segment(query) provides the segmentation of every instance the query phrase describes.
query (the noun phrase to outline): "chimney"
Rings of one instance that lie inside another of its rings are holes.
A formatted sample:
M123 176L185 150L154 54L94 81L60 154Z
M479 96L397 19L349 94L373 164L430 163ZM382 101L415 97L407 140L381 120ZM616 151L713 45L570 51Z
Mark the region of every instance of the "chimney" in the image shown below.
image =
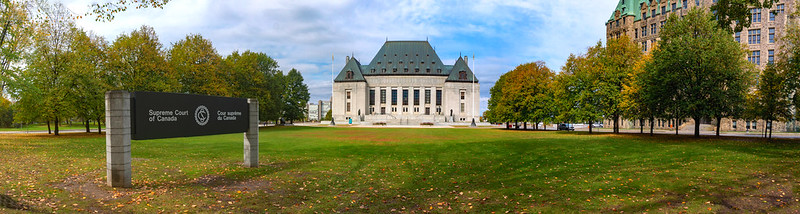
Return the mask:
M350 56L346 56L346 62L349 62L350 58Z
M468 65L468 56L464 56L463 58L466 64Z

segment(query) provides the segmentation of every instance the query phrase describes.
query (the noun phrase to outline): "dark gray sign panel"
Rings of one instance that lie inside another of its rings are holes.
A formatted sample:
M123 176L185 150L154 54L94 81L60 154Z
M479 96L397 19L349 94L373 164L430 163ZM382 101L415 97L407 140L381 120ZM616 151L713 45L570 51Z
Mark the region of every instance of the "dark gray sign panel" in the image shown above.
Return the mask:
M132 92L131 97L132 139L137 140L209 135L231 133L241 133L247 131L249 123L249 108L247 99L224 97L183 94L151 92Z

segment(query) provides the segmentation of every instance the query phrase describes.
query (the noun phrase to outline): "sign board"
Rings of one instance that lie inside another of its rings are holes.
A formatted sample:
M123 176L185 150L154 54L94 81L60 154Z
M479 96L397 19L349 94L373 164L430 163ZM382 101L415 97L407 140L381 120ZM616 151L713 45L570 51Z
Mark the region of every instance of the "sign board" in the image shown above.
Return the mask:
M249 108L247 99L186 94L151 92L132 92L131 97L131 125L132 139L137 140L182 137L246 132L249 126Z

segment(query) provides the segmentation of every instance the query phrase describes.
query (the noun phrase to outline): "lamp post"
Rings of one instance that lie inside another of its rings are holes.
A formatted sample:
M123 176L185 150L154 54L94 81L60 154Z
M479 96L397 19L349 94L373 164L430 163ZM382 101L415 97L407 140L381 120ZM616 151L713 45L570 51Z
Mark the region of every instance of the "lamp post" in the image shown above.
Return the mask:
M333 110L332 112L333 106L334 88L334 55L332 54L331 73L332 86L331 91L332 93L330 99L329 107L331 110L331 119L330 126L334 126L336 125L334 121L335 121L335 119L332 114L333 114Z
M475 116L475 98L475 56L473 52L473 61L472 59L473 64L472 68L473 68L472 72L473 76L472 81L472 106L472 121L470 125L470 127L476 127Z

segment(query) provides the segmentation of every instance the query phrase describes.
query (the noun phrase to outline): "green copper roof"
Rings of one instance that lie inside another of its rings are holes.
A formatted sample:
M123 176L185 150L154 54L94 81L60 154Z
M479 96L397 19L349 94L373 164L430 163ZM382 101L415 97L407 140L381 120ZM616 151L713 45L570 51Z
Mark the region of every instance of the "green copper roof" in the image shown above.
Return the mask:
M348 62L347 62L345 66L335 79L334 81L337 82L361 82L366 81L363 76L362 74L360 62L358 61L354 58L350 58ZM352 75L349 79L347 75L348 72L352 72Z
M364 76L406 75L423 76L450 76L458 62L454 65L445 65L438 56L430 44L426 41L386 41L379 51L375 55L370 63L366 65L362 65L357 62L350 63L356 59L351 59L340 72L335 80L336 82L357 81L363 81ZM346 71L360 71L351 79L347 79ZM462 60L466 70L470 70ZM473 81L470 76L469 81ZM471 69L469 72L471 76Z
M463 59L464 58L458 58L456 62L453 66L451 70L450 74L446 80L446 82L472 82L474 77L473 73L466 63ZM464 75L462 79L461 72L464 72ZM478 82L476 78L474 82Z
M641 9L642 4L643 6L648 7L646 11L646 16L652 16L652 9L655 9L657 14L668 12L672 10L671 6L674 2L676 5L676 9L684 7L681 0L668 0L664 11L661 11L661 7L650 8L650 0L620 0L617 6L611 15L608 21L610 22L615 20L616 11L620 11L620 17L629 16L634 16L634 22L642 19Z

